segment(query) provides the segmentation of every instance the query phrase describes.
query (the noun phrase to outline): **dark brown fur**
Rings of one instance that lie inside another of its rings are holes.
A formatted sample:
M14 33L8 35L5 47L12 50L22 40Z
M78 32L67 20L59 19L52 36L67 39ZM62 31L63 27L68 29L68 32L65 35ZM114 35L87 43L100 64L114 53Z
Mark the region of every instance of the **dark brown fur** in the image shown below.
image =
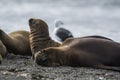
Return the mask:
M41 51L40 51L35 54L35 60L37 64L44 66L64 66L81 67L87 67L98 68L105 69L109 70L120 71L120 53L120 44L114 41L106 39L98 38L77 38L73 39L68 39L65 41L63 43L60 47L50 47Z
M38 51L43 49L49 47L59 46L61 44L57 42L54 41L54 39L53 41L49 35L48 26L43 20L39 19L30 19L29 21L30 31L30 35L29 40L30 38L31 49L33 56L33 60L34 58L34 53L38 52Z
M7 52L7 50L3 43L0 41L0 65L3 58L4 58Z
M5 46L1 41L0 39L0 55L4 58L7 52L7 50Z
M11 32L10 34L6 34L3 30L0 30L0 39L6 47L8 51L8 52L21 55L33 55L31 53L29 41L29 32L27 31L22 30L20 31Z

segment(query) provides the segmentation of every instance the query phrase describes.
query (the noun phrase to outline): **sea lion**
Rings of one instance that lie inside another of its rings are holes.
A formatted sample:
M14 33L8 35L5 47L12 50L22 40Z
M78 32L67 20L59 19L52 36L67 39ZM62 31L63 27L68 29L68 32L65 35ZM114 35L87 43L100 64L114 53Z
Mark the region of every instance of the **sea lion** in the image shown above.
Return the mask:
M0 65L1 63L1 62L3 59L7 54L7 50L3 43L0 41Z
M24 56L29 55L27 56L33 55L31 53L29 41L29 32L27 31L21 30L12 32L8 34L7 34L2 30L0 28L0 39L4 45L5 45L9 53L12 53L22 55L26 55Z
M52 37L49 36L48 25L46 24L47 23L40 19L31 19L33 18L29 19L30 32L30 36L29 36L31 48L33 58L34 60L34 53L38 52L38 51L48 47L55 47L60 46L60 43L56 42L50 38Z
M53 66L63 66L80 67L87 67L98 68L110 70L119 71L120 73L120 44L117 42L105 39L99 38L75 38L73 39L69 39L65 40L61 46L57 47L50 47L43 50L39 51L35 54L35 62L39 65L48 67Z

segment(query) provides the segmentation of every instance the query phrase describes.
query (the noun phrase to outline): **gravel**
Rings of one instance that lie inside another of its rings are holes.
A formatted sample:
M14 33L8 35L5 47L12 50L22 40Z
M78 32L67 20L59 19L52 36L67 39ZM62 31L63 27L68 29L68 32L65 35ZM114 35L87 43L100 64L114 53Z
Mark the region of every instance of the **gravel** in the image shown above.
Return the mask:
M77 68L71 67L64 66L66 67L42 67L34 63L34 62L29 55L29 58L28 56L13 55L8 57L6 57L8 58L3 60L1 65L0 66L0 80L119 80L120 78L120 73L118 72L111 71L107 70L98 69L88 68L81 67Z

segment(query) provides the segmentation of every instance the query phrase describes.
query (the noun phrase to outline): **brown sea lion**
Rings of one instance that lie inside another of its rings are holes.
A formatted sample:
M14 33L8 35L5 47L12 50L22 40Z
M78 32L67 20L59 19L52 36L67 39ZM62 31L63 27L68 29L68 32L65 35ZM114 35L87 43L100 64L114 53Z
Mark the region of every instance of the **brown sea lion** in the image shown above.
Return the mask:
M27 31L21 30L12 32L8 34L7 34L2 30L0 28L0 39L4 45L5 45L8 51L8 52L21 55L33 55L31 53L29 41L29 32Z
M35 55L35 59L36 63L42 66L48 66L46 67L53 66L63 66L80 67L88 67L104 69L118 71L120 72L120 44L114 41L109 40L100 38L76 38L74 39L68 39L65 41L64 41L62 45L58 47L50 47L36 53Z
M3 43L0 41L0 65L1 63L1 62L6 55L7 54L7 50Z
M29 39L30 39L31 50L33 55L33 60L34 58L34 53L38 52L38 51L48 47L55 47L60 46L60 43L54 41L54 39L53 41L49 35L48 26L43 20L39 19L30 19L29 21L30 31L30 35Z

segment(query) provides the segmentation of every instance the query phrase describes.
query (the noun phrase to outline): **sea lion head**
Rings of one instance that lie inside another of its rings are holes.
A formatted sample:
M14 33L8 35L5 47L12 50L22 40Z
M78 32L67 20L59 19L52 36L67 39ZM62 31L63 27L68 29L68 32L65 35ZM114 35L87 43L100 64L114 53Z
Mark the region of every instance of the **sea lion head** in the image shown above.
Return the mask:
M56 67L61 65L59 60L56 54L58 54L53 51L55 50L49 49L45 49L40 51L39 50L36 54L35 52L35 62L39 65L47 67L52 67L50 66L55 67Z
M31 18L30 20L29 18L29 24L31 32L34 32L32 33L36 32L36 33L41 35L42 36L48 36L49 38L48 24L47 26L46 22L42 21L44 20Z

